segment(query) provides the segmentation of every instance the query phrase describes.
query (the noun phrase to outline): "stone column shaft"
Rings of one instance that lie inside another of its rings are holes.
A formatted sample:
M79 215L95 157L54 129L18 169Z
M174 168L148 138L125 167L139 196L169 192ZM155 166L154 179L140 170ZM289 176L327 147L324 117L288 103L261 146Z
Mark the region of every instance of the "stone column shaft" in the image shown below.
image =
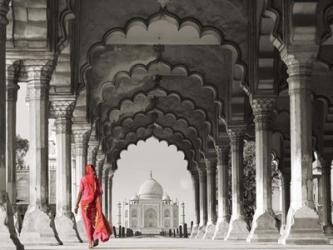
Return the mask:
M85 173L85 168L87 161L87 135L90 129L87 123L74 123L73 126L72 130L74 137L75 159L76 167L75 165L76 175L76 188L77 192L79 191L80 187L80 182Z
M197 172L193 171L191 173L193 187L194 193L194 214L193 225L190 237L191 238L197 237L196 236L198 232L198 229L200 221L200 202L199 191L200 193L199 186L199 177Z
M76 178L76 165L75 148L75 143L71 143L71 176L72 182L71 180L72 192L72 209L75 208L76 204L76 199L78 191L77 189Z
M48 201L48 134L49 90L49 81L51 76L50 69L51 65L38 66L32 65L27 67L28 75L29 107L30 135L30 153L32 166L30 166L30 205L35 206L43 210L47 209Z
M228 172L229 146L223 146L218 149L218 159L217 163L218 181L218 220L219 222L223 221L227 221L228 213L228 183L229 179Z
M213 224L215 223L216 215L216 203L215 205L216 197L216 160L210 159L211 160L206 159L207 175L207 224Z
M331 191L331 170L330 172L331 164L331 158L329 158L324 161L324 164L322 170L322 175L320 178L320 184L321 188L319 189L321 192L321 196L320 194L321 199L322 209L322 223L325 233L331 237L333 236L332 215Z
M327 242L320 227L318 215L314 209L312 181L312 116L311 91L311 85L312 65L318 49L316 45L314 48L307 47L294 49L291 53L282 54L282 60L287 64L289 77L288 79L290 103L290 123L291 159L291 204L288 212L286 228L278 243L285 244L288 242L305 242L310 240L306 236L309 232L318 243Z
M89 141L88 145L87 156L87 163L90 164L94 165L95 167L96 163L96 159L99 145L99 142L97 141Z
M200 198L199 191L200 193L199 187L199 183L198 174L192 174L192 180L194 192L194 213L195 211L194 225L196 225L198 226L200 222Z
M217 167L218 185L217 183L218 189L218 218L216 228L212 239L224 239L228 230L229 225L228 216L228 184L229 180L228 171L229 149L229 141L225 141L222 146L218 146L216 149L217 153Z
M206 170L202 170L200 171L199 172L199 176L200 198L200 227L203 226L205 226L207 223L207 175L205 171Z
M0 50L0 179L0 191L6 191L6 45L5 47L6 41L6 28L8 21L6 17L9 7L8 8L9 2L8 0L6 1L0 1L0 45L1 43Z
M240 126L228 130L230 141L231 156L232 174L232 214L227 234L226 235L225 240L231 239L236 240L242 240L247 238L249 232L247 228L247 225L244 219L243 208L243 200L242 193L243 177L243 147L244 127Z
M17 92L19 88L15 79L10 79L11 72L10 74L8 69L7 73L8 77L7 84L7 93L6 97L7 109L7 115L6 119L7 123L6 128L6 144L7 142L6 149L7 147L6 154L6 167L7 171L6 180L7 190L11 203L15 205L16 203L16 112Z
M56 161L57 165L56 172L56 216L70 215L71 213L72 186L71 183L72 180L71 173L71 116L74 106L75 98L74 96L62 97L64 96L54 97L51 105L56 118L55 122L56 132Z
M108 206L108 217L107 217L111 225L112 223L112 193L113 181L114 175L112 171L111 170L109 174L108 187L108 196L107 200Z
M110 168L105 168L103 171L102 181L101 185L102 184L103 193L102 194L102 205L103 213L108 219L108 187L109 177L108 177L110 170Z
M230 136L231 150L231 154L232 176L232 219L236 219L242 217L243 213L242 206L243 200L241 196L242 192L242 188L243 168L243 131L231 130L229 132Z
M14 226L13 212L10 200L6 191L6 181L7 177L6 168L6 28L8 21L6 17L9 9L9 0L0 0L0 226L0 249L12 249L23 250L24 248L17 236L16 230Z
M251 231L246 241L276 241L279 236L274 214L272 208L272 170L271 147L271 118L275 100L272 98L257 98L252 100L252 107L255 118L255 130L256 152L256 209L252 224Z

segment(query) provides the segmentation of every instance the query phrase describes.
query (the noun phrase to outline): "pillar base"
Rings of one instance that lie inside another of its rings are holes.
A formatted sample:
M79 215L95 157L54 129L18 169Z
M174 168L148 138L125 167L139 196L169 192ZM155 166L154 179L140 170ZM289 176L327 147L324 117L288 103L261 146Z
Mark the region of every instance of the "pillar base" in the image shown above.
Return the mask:
M34 207L29 207L24 217L22 228L20 236L21 241L25 244L36 244L61 245L63 244L59 238L55 229L54 220L50 218L47 214L38 208Z
M228 230L228 232L224 240L246 240L248 236L249 232L247 224L243 218L241 217L235 219L231 219Z
M69 216L63 215L61 216L56 216L55 221L55 226L57 230L59 237L62 241L66 243L69 242L71 243L76 242L82 242L82 241L77 231L76 226L75 220L73 221Z
M76 226L78 234L81 240L81 242L88 242L87 237L87 236L84 224L82 218L80 218L76 220Z
M329 244L333 244L333 225L332 224L324 226L324 232L326 237L328 238Z
M204 226L199 226L198 231L198 232L195 238L198 239L202 239L205 233L206 227L206 225L202 225Z
M198 230L199 226L197 225L193 225L190 237L188 238L195 238L198 232Z
M211 223L212 224L208 224L206 227L205 233L203 237L203 239L212 239L214 235L215 231L216 225L215 225Z
M283 233L279 239L279 244L289 244L287 243L296 244L327 244L329 239L325 236L323 231L319 222L319 217L315 210L307 206L302 206L304 207L294 210L291 206L288 212L287 221L286 227Z
M229 224L226 220L221 220L223 221L218 221L216 227L215 226L215 231L212 239L215 240L224 240L228 232Z
M256 215L255 213L253 220L251 229L250 233L247 238L247 242L277 242L280 236L279 231L277 227L277 222L272 212L267 211L260 215Z
M3 250L24 250L24 247L21 243L17 236L17 233L14 225L14 221L12 208L7 193L2 191L1 193L0 202L0 249Z

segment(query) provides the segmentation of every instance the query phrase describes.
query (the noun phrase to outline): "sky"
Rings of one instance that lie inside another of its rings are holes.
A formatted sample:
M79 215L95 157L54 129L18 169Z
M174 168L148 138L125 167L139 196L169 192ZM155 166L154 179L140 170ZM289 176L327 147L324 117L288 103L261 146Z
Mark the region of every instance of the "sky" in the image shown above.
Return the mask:
M130 145L127 150L123 151L120 158L117 163L118 168L114 175L113 182L113 222L116 222L116 203L120 201L129 200L139 189L142 183L149 178L150 172L152 170L153 178L157 180L173 201L185 202L185 219L188 224L194 219L194 195L190 173L187 169L187 161L184 160L184 155L181 151L177 151L176 147L172 145L169 146L165 141L160 142L155 138L150 138L145 141L139 141L137 145ZM17 113L17 134L24 138L29 138L29 116L29 108L25 101L26 95L26 84L22 83L18 92ZM29 151L27 157L27 162L29 162Z

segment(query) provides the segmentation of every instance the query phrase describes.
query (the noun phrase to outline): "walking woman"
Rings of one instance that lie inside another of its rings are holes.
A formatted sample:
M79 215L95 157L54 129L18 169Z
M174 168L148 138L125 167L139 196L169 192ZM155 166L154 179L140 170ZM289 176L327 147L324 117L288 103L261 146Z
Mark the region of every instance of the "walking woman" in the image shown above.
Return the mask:
M112 232L111 228L108 222L105 218L102 212L101 200L101 196L102 192L100 184L97 178L95 169L93 165L86 165L85 170L85 176L81 179L80 184L80 188L76 204L75 213L77 214L80 203L81 206L83 222L84 222L88 240L89 248L93 248L94 246L98 245L98 240L101 240L103 242L108 241Z

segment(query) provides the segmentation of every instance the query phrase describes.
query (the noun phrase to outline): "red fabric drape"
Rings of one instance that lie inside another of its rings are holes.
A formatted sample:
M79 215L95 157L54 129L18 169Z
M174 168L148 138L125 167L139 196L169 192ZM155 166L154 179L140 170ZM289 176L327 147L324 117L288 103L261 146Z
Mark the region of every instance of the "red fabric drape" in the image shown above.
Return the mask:
M85 177L82 178L80 185L80 189L82 193L81 203L83 219L85 226L88 240L91 241L99 239L103 242L108 241L112 232L111 227L109 223L106 219L102 212L101 200L100 197L102 193L101 188L94 169L93 165L87 165L85 168Z

